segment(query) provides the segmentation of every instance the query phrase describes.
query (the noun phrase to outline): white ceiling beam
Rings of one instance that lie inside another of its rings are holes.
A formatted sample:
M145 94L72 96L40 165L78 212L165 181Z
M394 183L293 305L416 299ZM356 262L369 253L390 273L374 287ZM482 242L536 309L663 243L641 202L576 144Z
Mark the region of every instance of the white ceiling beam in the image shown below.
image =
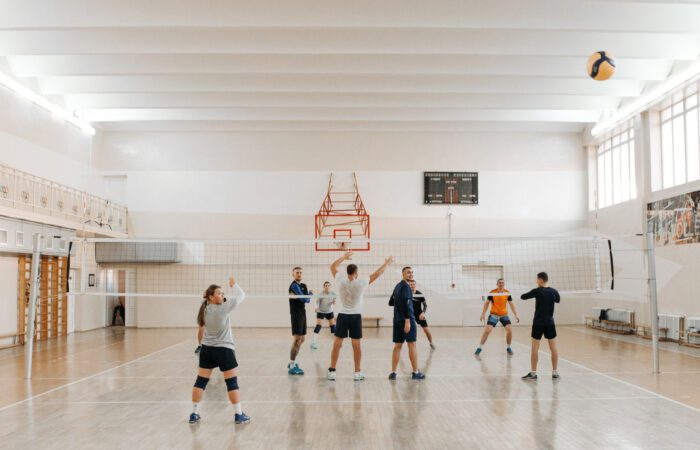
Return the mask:
M242 107L417 107L523 109L531 108L540 109L599 109L614 110L621 101L616 97L609 96L504 94L416 93L377 93L347 92L329 93L301 92L297 93L279 92L220 92L218 93L161 93L139 94L70 94L65 96L65 104L73 109L136 108L187 108Z
M391 122L361 121L346 121L342 122L334 121L148 121L142 122L130 121L128 122L103 122L99 124L101 130L108 131L142 132L159 131L176 132L181 131L222 132L226 131L267 132L277 131L314 132L337 131L378 132L542 132L559 132L582 133L585 124L561 122L490 122L486 121L438 122L421 122L413 121Z
M566 78L437 75L406 75L398 76L376 75L220 75L212 76L189 75L179 76L51 77L39 80L42 92L46 95L101 93L207 92L365 92L477 93L546 94L606 95L626 97L639 95L644 87L644 82L631 80L609 80L605 82L597 82L587 78L574 79Z
M0 55L127 54L160 53L172 54L189 53L264 53L409 54L453 54L587 56L596 50L608 50L620 58L674 59L685 60L695 59L700 52L700 34L672 34L565 31L469 29L325 28L281 29L259 28L198 29L194 28L163 29L119 28L115 29L100 29L0 31Z
M205 4L181 0L151 0L139 3L137 8L133 2L115 1L87 2L83 0L43 0L31 1L1 0L0 5L0 28L83 27L113 27L127 25L148 27L198 26L203 27L250 26L306 27L320 25L345 27L372 26L494 28L606 30L695 33L700 19L700 9L697 4L673 4L669 2L640 3L564 1L560 0L437 0L428 2L421 0L386 0L379 2L372 0L300 0L292 2L284 0L209 0Z
M563 77L577 77L585 73L586 57L508 55L447 55L441 54L388 55L278 54L224 54L220 55L202 54L153 54L149 55L48 55L12 56L7 58L14 75L18 77L96 75L199 74L274 73L335 74L446 74L483 75L513 75ZM663 60L628 58L617 60L616 79L663 80L669 75L673 61Z
M286 120L303 121L307 120L316 121L449 121L511 121L539 122L543 121L560 122L593 123L600 119L600 110L543 110L539 109L517 110L510 109L418 108L223 108L173 109L160 108L158 109L102 109L81 111L80 118L92 122L141 121L193 120L202 121L275 121Z

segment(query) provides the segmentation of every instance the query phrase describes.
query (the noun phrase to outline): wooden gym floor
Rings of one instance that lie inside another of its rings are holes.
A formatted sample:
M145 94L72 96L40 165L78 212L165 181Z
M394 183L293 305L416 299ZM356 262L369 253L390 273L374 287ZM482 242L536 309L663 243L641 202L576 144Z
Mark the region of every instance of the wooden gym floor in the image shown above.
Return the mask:
M496 449L553 448L697 448L700 442L700 350L679 350L676 344L662 345L662 376L650 375L651 350L646 341L616 338L577 326L559 327L561 381L551 381L548 354L541 353L540 378L536 384L519 380L529 370L529 327L515 328L514 358L506 357L501 328L491 336L479 361L472 354L481 330L477 328L434 328L437 350L430 352L422 334L419 340L419 361L428 378L421 382L409 381L405 353L397 382L388 382L391 348L390 329L366 329L363 343L365 382L353 382L350 343L344 346L335 383L324 379L331 349L328 327L322 331L319 350L311 352L306 342L299 361L306 373L304 377L289 377L286 372L290 339L287 329L234 329L244 410L254 418L250 424L236 427L220 373L215 371L200 408L202 423L192 427L186 422L192 406L189 399L197 362L193 329L131 329L111 328L76 334L37 345L34 380L23 381L23 348L0 350L0 447L5 448L299 448L492 448Z

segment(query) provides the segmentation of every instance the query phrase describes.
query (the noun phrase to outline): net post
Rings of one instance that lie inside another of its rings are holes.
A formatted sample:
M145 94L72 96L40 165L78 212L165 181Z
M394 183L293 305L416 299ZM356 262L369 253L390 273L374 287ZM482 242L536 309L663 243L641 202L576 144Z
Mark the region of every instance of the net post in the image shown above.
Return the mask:
M650 317L652 332L652 345L653 367L653 373L656 374L660 373L659 352L659 334L658 315L657 292L655 261L655 250L654 233L648 230L646 234L647 259L648 275L648 284L650 299Z
M43 241L43 235L36 233L33 237L33 248L31 270L31 279L30 292L28 301L27 330L25 337L25 379L32 379L33 348L35 327L36 307L36 301L38 292L41 249L41 245Z
M597 293L602 292L602 278L601 271L600 256L599 241L598 236L594 237L595 241L594 247L595 281L595 289Z

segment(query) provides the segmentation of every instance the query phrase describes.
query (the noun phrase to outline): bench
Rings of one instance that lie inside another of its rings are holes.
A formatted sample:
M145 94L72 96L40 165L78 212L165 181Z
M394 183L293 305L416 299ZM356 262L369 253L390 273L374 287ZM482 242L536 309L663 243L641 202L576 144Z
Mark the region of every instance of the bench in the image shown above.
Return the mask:
M608 332L612 333L628 335L634 333L634 326L632 323L612 321L605 320L601 320L597 317L588 316L584 318L586 327ZM603 325L611 327L621 327L621 329L609 328Z
M693 337L700 337L700 333L696 332L689 332L685 334L686 340L683 344L684 345L689 347L700 348L700 344L696 343L690 342L690 338Z
M637 336L646 339L651 339L652 328L648 325L641 325L637 327ZM668 337L668 333L669 329L665 327L659 327L659 341L669 341L673 342L674 340Z
M370 327L379 328L379 322L384 319L382 318L384 317L379 317L363 316L362 319L363 324L363 328L367 327L368 328ZM370 324L371 325L366 325L366 323Z

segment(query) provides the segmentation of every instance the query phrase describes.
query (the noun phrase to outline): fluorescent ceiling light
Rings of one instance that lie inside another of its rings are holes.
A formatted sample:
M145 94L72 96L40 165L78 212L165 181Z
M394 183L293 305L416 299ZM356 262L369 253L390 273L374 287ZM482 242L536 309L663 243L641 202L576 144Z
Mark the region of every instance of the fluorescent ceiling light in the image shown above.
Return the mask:
M94 135L96 131L90 124L75 117L67 110L57 105L52 103L42 96L36 93L30 89L4 73L0 72L0 84L8 88L27 100L43 108L80 129L87 134Z
M680 72L670 77L658 86L649 92L642 95L631 103L615 111L611 116L600 121L592 128L591 134L595 137L609 130L623 121L638 113L647 109L681 86L694 78L700 74L700 58Z

